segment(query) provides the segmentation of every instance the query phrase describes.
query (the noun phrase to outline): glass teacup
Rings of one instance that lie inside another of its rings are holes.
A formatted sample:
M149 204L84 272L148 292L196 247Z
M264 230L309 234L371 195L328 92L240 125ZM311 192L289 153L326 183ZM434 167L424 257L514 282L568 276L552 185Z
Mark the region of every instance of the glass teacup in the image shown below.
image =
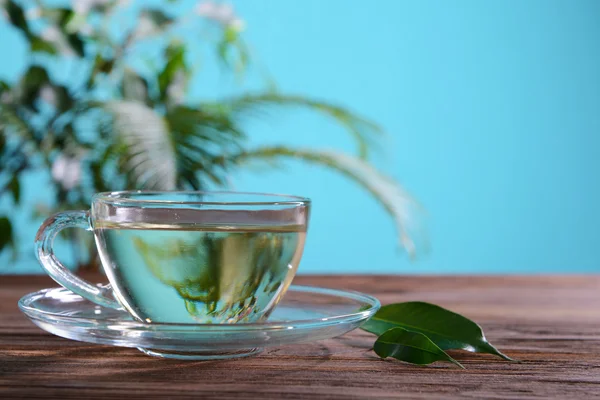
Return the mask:
M48 218L39 229L36 238L36 254L41 264L53 279L66 288L102 306L124 309L136 319L144 322L193 323L223 323L258 322L267 318L288 288L298 267L304 247L311 201L303 197L254 193L218 192L160 192L127 191L95 194L90 211L66 211ZM62 265L54 256L52 244L57 232L68 227L80 227L93 232L101 263L110 283L105 286L94 285L78 277Z

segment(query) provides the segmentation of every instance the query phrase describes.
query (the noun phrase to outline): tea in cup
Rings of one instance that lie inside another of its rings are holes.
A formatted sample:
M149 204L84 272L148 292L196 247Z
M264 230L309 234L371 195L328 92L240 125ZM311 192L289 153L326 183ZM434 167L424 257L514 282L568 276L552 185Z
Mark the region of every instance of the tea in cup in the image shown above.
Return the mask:
M310 200L301 197L253 193L221 192L160 192L127 191L94 194L90 211L66 211L47 219L36 235L36 253L41 264L52 278L64 287L102 306L125 309L136 320L151 323L249 323L265 320L285 293L295 274L303 252L310 209ZM58 231L71 227L81 227L93 232L101 263L111 285L98 286L81 279L64 267L53 254L52 243Z

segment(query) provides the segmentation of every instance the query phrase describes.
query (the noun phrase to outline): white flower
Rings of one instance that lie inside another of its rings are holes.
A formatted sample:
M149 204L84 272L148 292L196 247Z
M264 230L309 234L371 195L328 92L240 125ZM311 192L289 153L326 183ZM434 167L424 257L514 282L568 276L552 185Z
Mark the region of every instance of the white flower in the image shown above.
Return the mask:
M69 190L75 187L80 183L81 177L81 161L77 158L59 155L52 165L51 172L52 177L58 182L59 182L64 189Z
M41 34L41 35L43 39L48 41L53 42L57 41L61 39L61 34L59 30L56 26L52 25L49 25Z
M207 18L215 20L223 23L232 20L235 16L235 14L232 5L227 3L221 4L213 2L209 0L198 4L197 9L198 14Z
M239 32L243 31L245 27L245 23L242 19L236 18L234 20L230 22L228 26Z
M49 104L53 106L56 106L57 102L57 96L54 89L50 86L50 85L46 84L41 87L39 94L42 99Z
M131 4L131 0L117 0L117 6L119 7L126 8L130 6Z
M65 39L58 28L53 25L49 25L41 34L42 39L54 44L58 48L59 52L65 55L74 55L74 52Z
M94 31L93 27L91 25L87 24L82 24L78 29L79 33L80 33L87 36L91 35Z
M237 30L242 30L244 26L243 20L236 16L233 6L228 3L217 3L210 0L205 0L198 3L195 9L196 13L201 16L219 23L227 27L231 27Z
M217 4L209 0L198 2L195 8L196 13L201 16L203 16L209 18L213 18L213 15L215 15L215 11L218 6Z
M135 33L135 38L139 40L140 39L150 36L156 33L157 31L155 23L148 16L141 14Z
M72 7L73 11L79 14L87 14L91 8L91 5L89 0L72 0Z
M42 16L42 12L40 8L38 7L35 7L28 9L25 14L27 19L31 20L40 18Z

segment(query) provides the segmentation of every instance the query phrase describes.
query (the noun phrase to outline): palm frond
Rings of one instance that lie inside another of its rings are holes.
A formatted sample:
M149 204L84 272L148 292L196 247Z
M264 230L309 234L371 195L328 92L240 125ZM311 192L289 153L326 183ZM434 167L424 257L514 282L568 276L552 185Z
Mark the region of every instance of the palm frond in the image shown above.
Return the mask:
M320 113L332 118L349 132L353 137L357 144L359 157L365 159L368 157L369 149L374 146L376 137L382 135L382 129L375 123L366 119L356 115L342 107L322 101L296 95L288 95L275 92L264 92L266 93L248 94L226 100L222 103L228 106L234 116L253 113L257 113L263 110L275 107L294 107L303 108Z
M245 135L228 115L213 109L204 111L183 106L176 106L169 109L164 117L142 103L133 101L115 101L102 104L94 104L108 112L112 117L112 131L117 135L118 143L112 147L121 169L131 178L129 182L137 188L147 188L165 190L188 187L195 190L202 189L208 181L218 186L225 185L225 165L216 161L218 155L241 151Z
M336 171L346 176L365 189L376 199L393 218L399 234L400 243L411 257L415 256L417 250L412 234L421 234L419 215L421 208L415 200L396 182L384 175L362 159L338 152L308 149L298 149L280 146L260 147L253 150L240 152L228 158L229 162L241 165L253 161L271 161L284 158L289 158L320 165Z
M224 164L214 163L218 155L241 151L243 142L247 136L243 132L224 110L213 108L192 108L184 106L177 106L167 110L166 120L172 133L177 155L180 177L180 184L190 186L194 189L202 188L209 181L218 186L224 186L226 182Z
M177 176L177 166L175 149L168 126L163 118L152 109L141 103L133 101L112 101L102 105L105 110L113 116L113 128L118 140L122 143L126 155L124 163L126 168L133 178L135 187L162 190L172 190L176 188Z

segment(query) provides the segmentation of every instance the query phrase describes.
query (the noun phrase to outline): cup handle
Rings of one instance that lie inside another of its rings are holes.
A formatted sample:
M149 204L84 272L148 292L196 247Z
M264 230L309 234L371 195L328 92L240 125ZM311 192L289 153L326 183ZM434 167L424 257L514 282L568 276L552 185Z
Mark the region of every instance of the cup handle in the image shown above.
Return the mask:
M62 229L74 227L83 228L89 231L92 230L89 218L89 211L67 211L58 213L51 217L45 220L37 232L35 240L35 250L37 258L42 266L51 278L62 286L83 297L101 306L117 309L122 309L121 305L113 298L111 285L94 285L80 278L68 269L55 257L53 248L52 248L55 237Z

